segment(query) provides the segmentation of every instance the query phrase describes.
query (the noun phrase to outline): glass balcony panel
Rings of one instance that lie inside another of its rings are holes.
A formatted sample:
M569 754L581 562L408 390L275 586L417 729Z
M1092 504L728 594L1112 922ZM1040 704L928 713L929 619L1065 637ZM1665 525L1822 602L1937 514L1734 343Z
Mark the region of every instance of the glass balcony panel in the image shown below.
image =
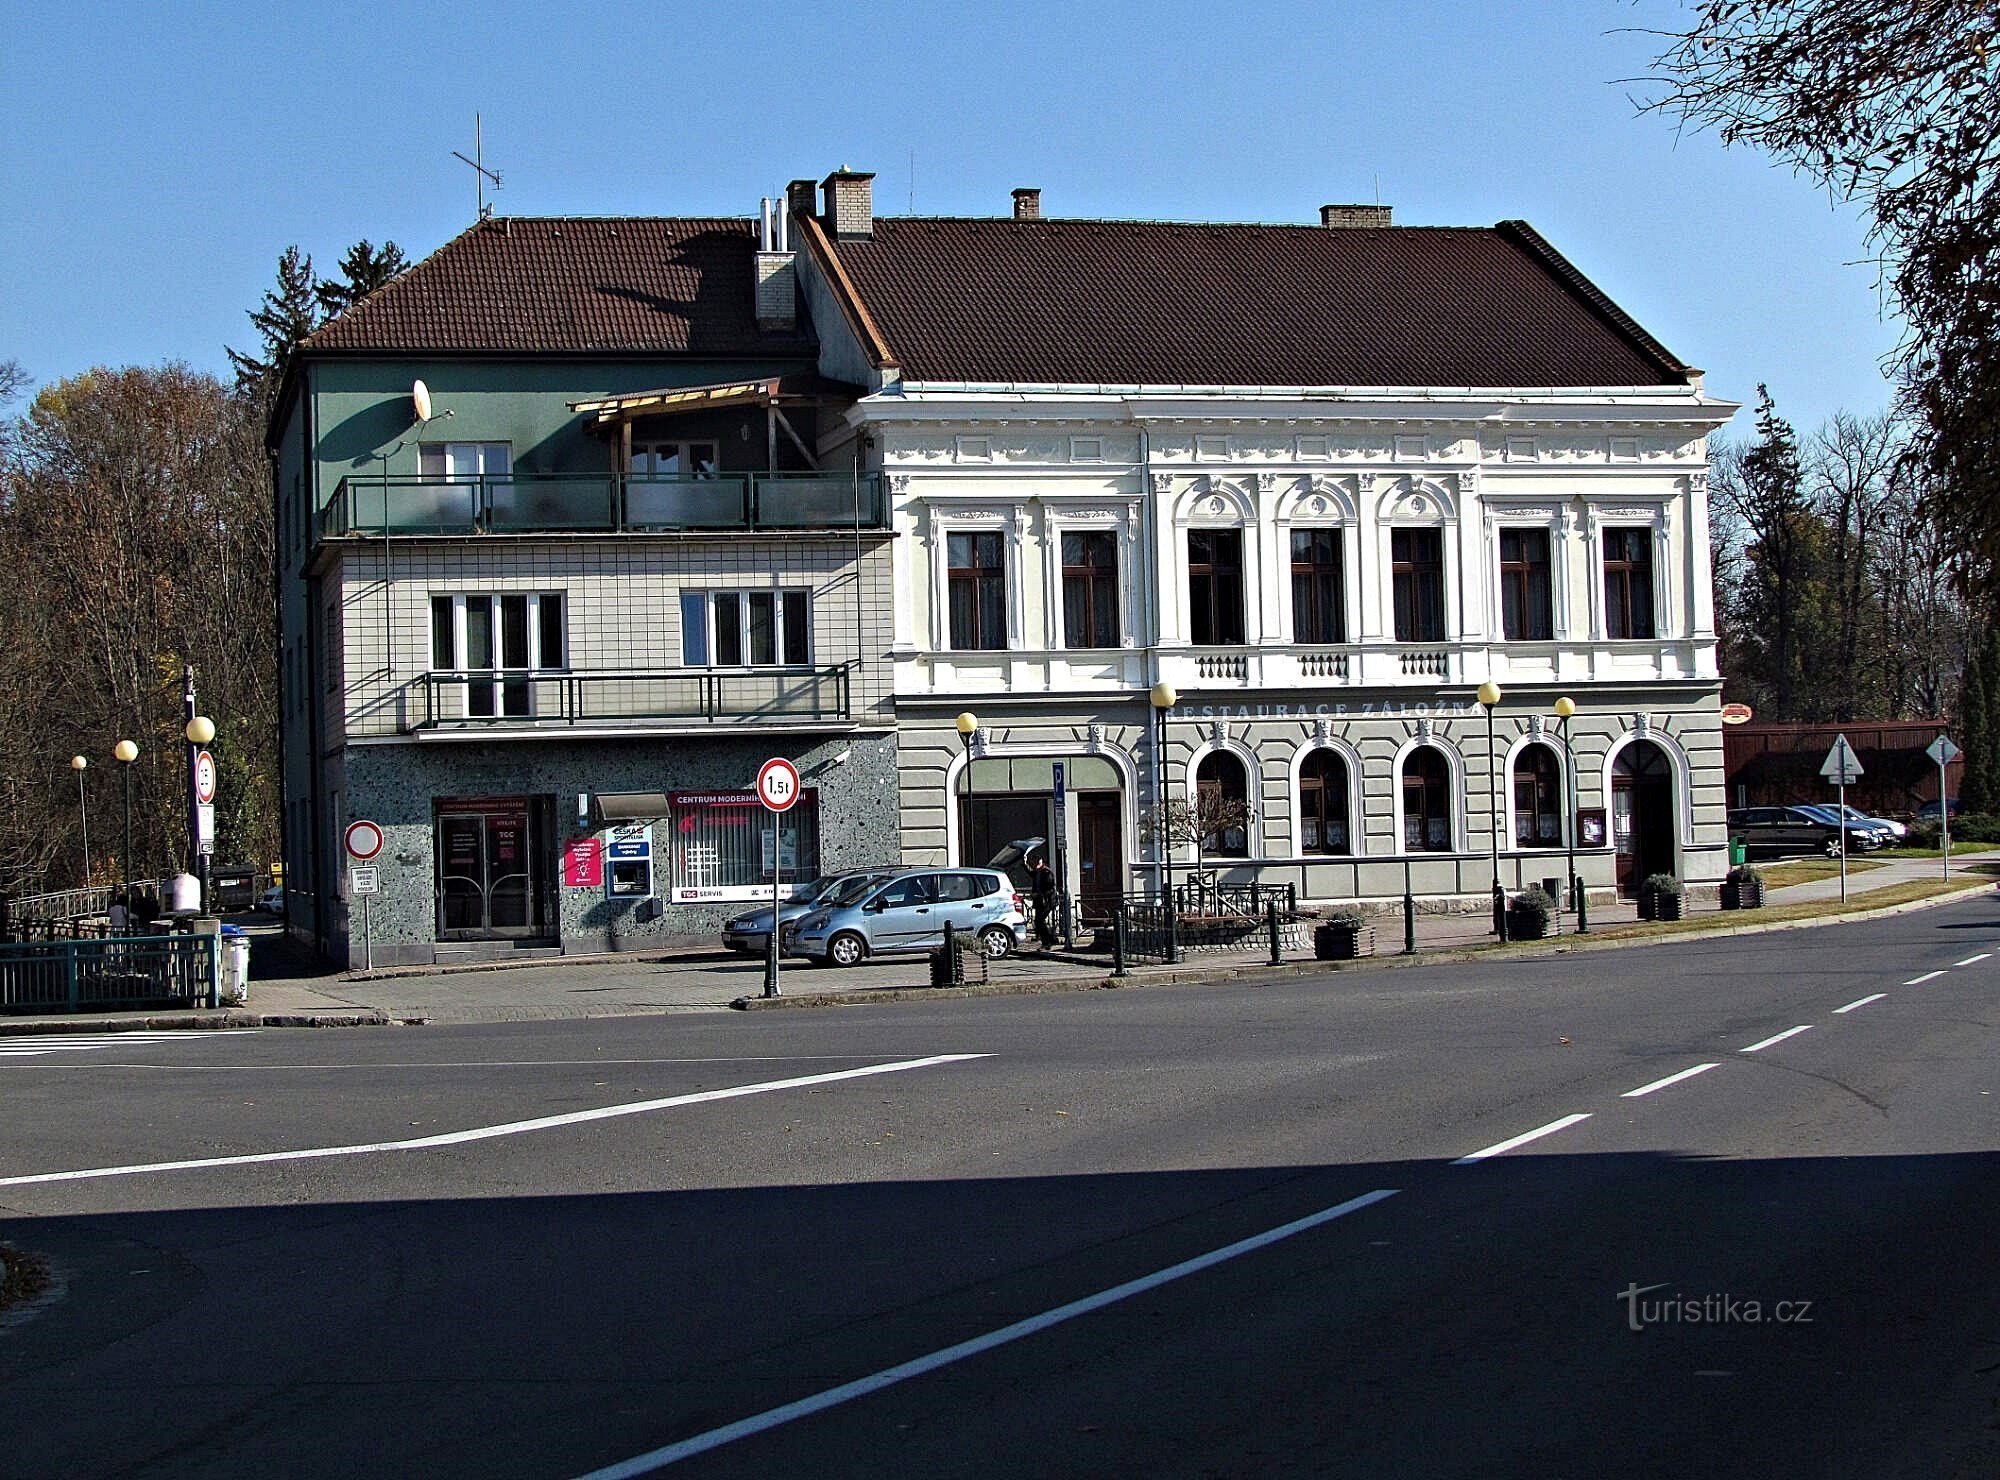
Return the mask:
M612 525L611 480L516 475L503 479L486 479L487 516L486 527L495 532L527 532L553 530L602 530Z
M746 480L740 477L686 479L627 479L625 490L625 527L630 528L688 529L693 528L741 529L746 527Z

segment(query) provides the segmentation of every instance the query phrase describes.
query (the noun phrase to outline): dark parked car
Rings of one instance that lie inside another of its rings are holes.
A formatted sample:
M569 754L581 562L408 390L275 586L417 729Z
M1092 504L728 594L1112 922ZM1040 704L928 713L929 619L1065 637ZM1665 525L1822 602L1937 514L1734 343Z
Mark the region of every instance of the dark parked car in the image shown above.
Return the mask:
M1945 813L1945 808L1948 806L1950 816L1955 817L1961 814L1962 804L1958 797L1950 797L1944 804L1934 800L1925 802L1917 809L1916 818L1919 822L1937 822Z
M1730 836L1743 838L1750 853L1764 855L1821 853L1829 857L1838 857L1841 851L1841 828L1832 818L1816 815L1804 807L1755 807L1727 813L1727 823ZM1858 846L1851 834L1850 844Z
M886 878L899 869L884 869L843 871L815 878L797 887L780 907L781 923L790 924L842 892L858 890ZM737 916L727 922L721 935L724 946L739 953L761 954L768 948L772 909L768 904Z
M1893 829L1887 823L1866 817L1850 807L1845 815L1835 805L1809 804L1794 809L1804 811L1833 825L1844 824L1848 833L1848 848L1850 852L1869 851L1885 846L1894 841Z

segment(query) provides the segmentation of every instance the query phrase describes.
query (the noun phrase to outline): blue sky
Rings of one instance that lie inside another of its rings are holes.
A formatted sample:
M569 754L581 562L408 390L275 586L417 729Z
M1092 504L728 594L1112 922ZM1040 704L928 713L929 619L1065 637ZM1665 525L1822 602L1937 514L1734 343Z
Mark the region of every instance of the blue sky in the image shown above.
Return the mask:
M355 238L394 239L415 257L435 249L474 216L473 177L451 151L470 152L477 111L503 214L749 214L788 180L846 166L875 170L878 212L1005 214L1012 186L1041 186L1048 215L1308 222L1323 202L1383 201L1403 224L1479 224L1525 217L1724 396L1749 402L1760 379L1802 428L1841 408L1872 413L1889 400L1878 364L1898 333L1882 316L1859 215L1762 158L1637 113L1630 96L1658 46L1638 30L1680 23L1677 3L1265 3L796 4L788 0L563 6L531 4L60 6L0 1L0 359L18 359L38 382L106 365L174 360L226 374L225 346L253 342L247 319L286 244L299 243L326 271Z

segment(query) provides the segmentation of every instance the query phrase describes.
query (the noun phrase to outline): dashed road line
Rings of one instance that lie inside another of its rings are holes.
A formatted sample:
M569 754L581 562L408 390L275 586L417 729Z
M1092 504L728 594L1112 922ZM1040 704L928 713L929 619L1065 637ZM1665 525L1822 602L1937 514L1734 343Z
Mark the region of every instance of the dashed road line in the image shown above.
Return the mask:
M1719 1066L1717 1062L1709 1062L1697 1065L1622 1094L1621 1098L1638 1098L1679 1083Z
M1983 952L1971 956L1953 964L1957 966L1970 966L1990 958L1993 953Z
M1569 1115L1553 1122L1457 1159L1450 1165L1459 1166L1470 1165L1501 1154L1533 1141L1558 1132L1590 1118L1588 1112Z
M986 1058L986 1054L947 1054L661 1098L401 1140L1 1177L0 1187L43 1184L149 1174L437 1148L706 1103Z
M1395 1195L1397 1189L1379 1189L1166 1268L839 1386L588 1473L579 1480L631 1480L691 1457L863 1397L1040 1332L1347 1216Z
M1791 1028L1739 1050L1742 1053L1754 1053L1802 1033L1810 1030L1813 1025L1807 1024Z
M1906 986L1913 986L1923 984L1946 974L1945 970L1941 969L1932 971L1902 983Z
M1876 1001L1884 999L1888 994L1879 992L1869 995L1834 1010L1836 1014L1845 1014Z

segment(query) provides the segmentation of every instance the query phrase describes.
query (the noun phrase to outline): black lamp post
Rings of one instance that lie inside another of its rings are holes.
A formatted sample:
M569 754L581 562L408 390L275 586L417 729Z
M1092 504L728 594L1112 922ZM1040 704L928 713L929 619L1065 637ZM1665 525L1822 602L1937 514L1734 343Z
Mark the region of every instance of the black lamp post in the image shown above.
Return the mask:
M82 883L86 889L90 887L91 877L87 803L84 781L84 774L88 765L87 757L79 754L72 757L71 764L77 778L82 835L83 872Z
M1564 832L1567 857L1568 887L1570 907L1577 912L1579 932L1588 928L1581 900L1575 862L1575 841L1577 801L1575 793L1576 771L1569 731L1569 722L1577 707L1569 697L1563 696L1556 699L1553 708L1558 718L1565 759L1563 787L1565 813Z
M1489 680L1479 686L1476 697L1486 712L1489 746L1489 793L1492 887L1493 934L1503 943L1507 940L1504 891L1500 882L1498 858L1498 831L1501 812L1497 747L1494 732L1494 711L1503 696L1498 685Z
M211 719L194 713L194 695L190 668L186 698L187 720L183 732L187 743L189 872L196 878L198 887L197 909L207 914L210 891L210 851L203 844L201 825L202 802L199 793L199 757L203 747L214 739L216 730Z
M961 843L960 866L973 866L977 861L975 854L974 822L976 810L976 795L974 785L974 746L979 727L978 716L970 710L957 714L954 724L963 744L966 761L966 817L965 834Z
M1162 862L1166 933L1166 959L1169 964L1179 964L1180 956L1177 934L1177 909L1174 895L1172 858L1173 844L1171 784L1167 775L1167 729L1168 711L1178 702L1177 690L1162 680L1153 686L1150 696L1155 715L1154 755L1159 794L1157 830Z
M124 809L124 844L121 856L121 890L126 917L126 929L130 931L132 923L131 871L132 845L131 802L131 785L132 765L140 753L135 742L121 739L114 748L114 756L120 762L123 775Z

